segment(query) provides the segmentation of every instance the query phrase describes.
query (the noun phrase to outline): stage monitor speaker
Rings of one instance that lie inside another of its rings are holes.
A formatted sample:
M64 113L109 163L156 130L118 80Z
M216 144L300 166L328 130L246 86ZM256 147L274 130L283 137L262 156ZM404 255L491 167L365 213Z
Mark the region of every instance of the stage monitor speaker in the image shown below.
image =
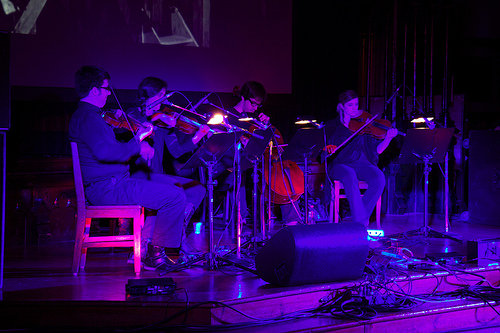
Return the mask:
M321 283L337 281L352 280L361 277L365 266L369 248L369 242L367 236L367 231L363 224L357 223L322 223L324 224L290 226L281 230L272 237L257 254L255 261L258 275L265 281L275 285L284 286Z
M469 138L469 175L468 198L469 222L474 224L495 225L500 226L500 131L488 130L476 130L470 131Z
M11 105L10 100L11 96L10 81L10 37L9 33L4 31L0 31L0 130L9 130L11 123Z

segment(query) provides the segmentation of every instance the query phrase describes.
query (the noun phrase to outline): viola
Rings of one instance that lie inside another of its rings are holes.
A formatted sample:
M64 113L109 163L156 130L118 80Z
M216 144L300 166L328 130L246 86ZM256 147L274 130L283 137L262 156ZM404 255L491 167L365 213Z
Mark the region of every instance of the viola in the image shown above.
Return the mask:
M373 137L381 140L385 138L388 130L392 128L392 125L390 121L386 119L374 119L369 112L363 111L359 117L353 118L349 121L348 127L351 132L362 135L363 134L369 134ZM398 131L399 135L405 136L405 133ZM367 121L371 120L369 124L367 126Z
M143 125L140 121L130 116L127 116L123 111L119 118L116 116L117 110L104 110L101 115L107 124L114 128L123 128L134 133L135 134L139 129L144 128L148 128ZM152 137L154 135L154 131L150 136Z

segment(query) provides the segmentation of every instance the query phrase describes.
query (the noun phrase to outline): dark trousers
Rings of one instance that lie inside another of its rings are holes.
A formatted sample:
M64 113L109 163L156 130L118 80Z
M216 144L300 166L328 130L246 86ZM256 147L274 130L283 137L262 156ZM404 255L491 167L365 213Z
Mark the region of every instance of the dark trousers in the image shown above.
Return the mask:
M328 174L331 180L339 180L343 184L354 222L360 222L366 225L372 212L379 198L383 192L385 185L385 176L381 170L376 166L370 163L366 160L361 160L354 163L333 165L329 170ZM368 188L361 197L358 181L364 181L368 184Z
M93 183L85 189L86 198L92 205L141 205L147 209L157 211L156 221L153 233L152 240L152 245L173 248L180 247L186 201L186 196L183 189L175 185L151 180L133 179L128 174L119 178L112 177L106 180Z
M205 187L199 182L195 180L183 177L173 175L163 174L148 173L141 171L132 173L131 177L135 179L146 179L157 182L178 187L181 186L184 191L186 198L186 209L192 209L196 210L203 200L206 192ZM142 230L142 240L149 241L153 238L156 222L156 215L147 215L144 226Z

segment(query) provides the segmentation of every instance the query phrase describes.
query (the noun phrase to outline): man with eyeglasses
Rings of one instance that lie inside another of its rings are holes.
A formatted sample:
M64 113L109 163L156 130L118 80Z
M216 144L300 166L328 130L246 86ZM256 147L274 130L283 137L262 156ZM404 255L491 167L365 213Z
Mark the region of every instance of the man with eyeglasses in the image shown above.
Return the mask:
M240 89L236 86L233 90L233 94L238 98L238 102L231 111L232 114L227 114L227 121L232 125L248 129L251 124L245 125L245 122L238 121L241 118L251 117L267 125L269 123L270 117L261 112L255 117L253 115L262 105L266 98L266 92L264 87L261 83L254 81L248 81Z
M147 126L143 129L139 129L132 139L127 142L118 142L112 129L105 121L101 115L101 110L111 92L109 84L110 74L98 67L92 66L84 66L75 73L75 88L80 99L77 109L70 120L69 129L69 140L77 143L79 153L86 198L92 205L140 205L148 209L157 211L156 221L152 241L152 252L148 253L143 263L150 269L164 270L176 263L165 252L178 252L180 247L186 201L186 197L183 189L177 186L153 181L130 178L128 161L135 156L139 155L149 161L154 155L154 149L144 140L152 131L152 126Z

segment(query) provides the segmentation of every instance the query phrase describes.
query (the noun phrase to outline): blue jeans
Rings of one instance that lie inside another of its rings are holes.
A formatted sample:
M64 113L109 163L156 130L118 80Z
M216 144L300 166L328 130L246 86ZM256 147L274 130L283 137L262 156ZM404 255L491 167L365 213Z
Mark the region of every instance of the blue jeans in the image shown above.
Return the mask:
M371 214L379 198L383 192L385 185L385 176L379 168L365 160L361 160L354 163L333 165L329 170L328 174L331 179L340 181L343 185L345 190L345 194L350 206L351 211L354 222L360 222L367 225ZM369 185L362 197L359 187L358 181L364 181Z
M151 180L133 179L128 174L119 178L112 177L106 180L93 183L85 189L85 194L88 201L94 205L141 205L147 209L157 211L156 222L154 228L152 239L152 245L173 248L179 248L180 246L186 202L186 196L183 189L175 185Z

